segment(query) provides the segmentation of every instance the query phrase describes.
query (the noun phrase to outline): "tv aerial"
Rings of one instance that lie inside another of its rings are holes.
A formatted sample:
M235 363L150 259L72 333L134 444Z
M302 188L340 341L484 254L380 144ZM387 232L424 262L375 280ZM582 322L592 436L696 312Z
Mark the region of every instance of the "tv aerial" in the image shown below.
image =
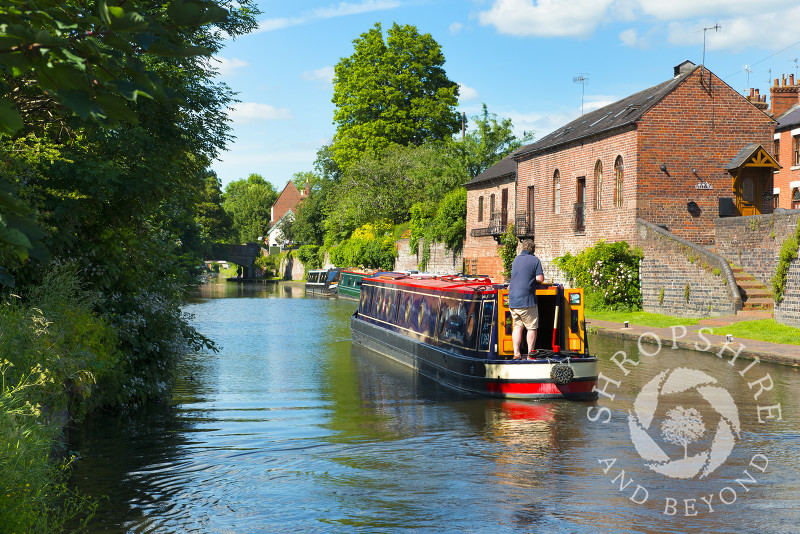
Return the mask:
M580 73L573 78L573 82L581 84L582 88L581 93L581 115L585 114L584 113L584 94L585 86L588 82L588 77L585 73Z

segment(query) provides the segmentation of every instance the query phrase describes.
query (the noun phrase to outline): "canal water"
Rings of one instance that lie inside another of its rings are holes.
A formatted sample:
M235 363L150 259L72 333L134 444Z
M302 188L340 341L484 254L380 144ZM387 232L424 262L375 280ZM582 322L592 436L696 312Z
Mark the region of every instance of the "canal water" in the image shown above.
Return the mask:
M531 402L478 398L447 390L376 354L351 345L348 318L357 305L352 301L306 298L298 285L245 286L225 283L204 285L198 299L186 307L198 329L218 344L221 351L192 354L182 363L172 401L122 416L94 416L73 433L71 446L80 456L72 479L77 490L103 499L89 532L225 533L320 532L781 532L794 531L800 519L800 430L798 423L800 378L797 369L732 359L730 355L672 349L670 340L643 345L590 334L590 350L600 356L603 394L597 402L542 401ZM687 459L699 456L710 459L694 470Z

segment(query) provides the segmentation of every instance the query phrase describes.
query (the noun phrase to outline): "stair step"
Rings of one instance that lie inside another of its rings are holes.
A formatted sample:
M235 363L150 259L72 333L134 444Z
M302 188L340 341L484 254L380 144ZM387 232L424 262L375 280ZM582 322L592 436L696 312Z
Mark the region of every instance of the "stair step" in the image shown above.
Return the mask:
M746 300L743 304L743 309L748 310L774 310L774 300L770 298L753 298Z
M743 280L739 281L737 280L739 286L743 289L766 289L766 286L760 282L755 280Z
M772 295L770 291L765 288L762 290L749 290L745 292L746 300L759 299L772 299Z
M744 310L737 311L736 315L740 317L747 318L746 320L767 319L773 318L775 314L771 311L759 310Z

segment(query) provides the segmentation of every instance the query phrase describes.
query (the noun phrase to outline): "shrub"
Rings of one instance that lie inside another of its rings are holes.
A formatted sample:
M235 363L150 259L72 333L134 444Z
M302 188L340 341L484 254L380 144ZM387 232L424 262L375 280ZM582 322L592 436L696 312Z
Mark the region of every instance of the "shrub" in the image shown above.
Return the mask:
M369 268L389 270L394 269L394 262L397 255L393 227L386 221L375 223L368 223L355 230L350 238L334 246L329 249L330 261L338 267L355 267L360 266Z
M515 229L513 224L509 224L501 237L501 247L499 251L503 267L503 276L509 278L511 274L512 265L517 253L518 241L515 234Z
M553 263L566 274L572 284L585 289L598 292L603 298L590 301L587 297L587 307L594 310L605 309L617 309L636 310L641 309L641 288L639 274L639 265L643 255L639 249L631 249L627 242L606 243L601 241L575 256L569 253L555 259Z
M322 267L322 261L319 256L319 251L320 247L315 245L303 245L297 249L296 254L297 259L304 265L306 272L311 269L318 269Z

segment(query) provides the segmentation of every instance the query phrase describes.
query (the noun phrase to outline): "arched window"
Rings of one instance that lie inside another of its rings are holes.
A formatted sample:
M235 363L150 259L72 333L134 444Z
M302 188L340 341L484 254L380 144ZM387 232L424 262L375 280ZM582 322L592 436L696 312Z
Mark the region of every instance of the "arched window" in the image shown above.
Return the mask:
M491 194L490 197L489 209L490 213L490 221L494 221L496 217L495 208L495 194Z
M792 209L800 209L800 188L794 188L792 191Z
M478 200L478 208L477 219L478 223L483 221L484 197L480 196Z
M600 160L597 160L594 169L595 195L595 209L598 210L602 209L602 164Z
M553 213L560 214L561 194L561 185L560 174L559 170L555 170L553 177Z
M618 156L615 161L614 169L615 173L615 184L614 201L615 207L621 208L623 205L623 161L621 156Z

